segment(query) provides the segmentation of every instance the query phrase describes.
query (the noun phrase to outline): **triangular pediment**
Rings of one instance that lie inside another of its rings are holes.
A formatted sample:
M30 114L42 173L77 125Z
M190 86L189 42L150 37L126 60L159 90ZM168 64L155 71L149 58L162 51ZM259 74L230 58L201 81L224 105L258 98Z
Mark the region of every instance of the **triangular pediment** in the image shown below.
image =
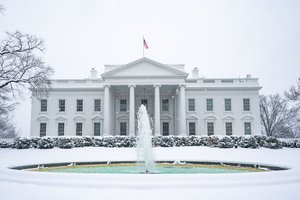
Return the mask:
M205 117L204 120L216 120L216 117L211 115L209 115Z
M94 121L98 121L103 120L103 118L99 116L95 116L91 119Z
M227 116L222 119L224 120L234 120L235 118L231 116Z
M192 121L198 120L197 116L191 116L186 119L190 120L194 120Z
M85 118L82 116L77 116L72 119L75 121L85 121Z
M169 76L181 77L186 78L188 74L183 71L174 68L170 66L166 65L160 63L147 58L142 58L135 61L106 72L102 75L103 78L118 77L171 77Z

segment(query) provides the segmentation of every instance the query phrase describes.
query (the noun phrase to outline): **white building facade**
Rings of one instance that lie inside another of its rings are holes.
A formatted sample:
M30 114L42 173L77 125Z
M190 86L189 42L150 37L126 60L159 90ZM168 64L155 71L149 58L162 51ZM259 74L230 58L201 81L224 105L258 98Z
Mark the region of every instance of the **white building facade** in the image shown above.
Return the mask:
M43 98L32 97L31 120L31 136L114 136L121 135L134 137L137 133L137 112L140 105L144 103L151 118L151 124L153 128L153 135L159 136L178 135L184 136L195 135L253 135L260 134L259 95L260 88L257 77L252 79L249 75L245 78L208 79L199 77L197 67L193 71L190 77L185 71L183 65L166 65L147 58L143 58L124 65L105 65L105 71L99 78L96 71L92 69L90 79L78 79L52 80L52 88L48 91L48 95Z

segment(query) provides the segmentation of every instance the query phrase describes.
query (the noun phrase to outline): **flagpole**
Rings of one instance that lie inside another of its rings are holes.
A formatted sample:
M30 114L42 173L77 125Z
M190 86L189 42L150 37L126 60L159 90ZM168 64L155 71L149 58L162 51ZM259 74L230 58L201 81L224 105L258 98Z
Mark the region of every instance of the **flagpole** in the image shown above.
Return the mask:
M144 56L144 48L145 50L144 45L144 35L143 38L142 46L143 50L143 58Z

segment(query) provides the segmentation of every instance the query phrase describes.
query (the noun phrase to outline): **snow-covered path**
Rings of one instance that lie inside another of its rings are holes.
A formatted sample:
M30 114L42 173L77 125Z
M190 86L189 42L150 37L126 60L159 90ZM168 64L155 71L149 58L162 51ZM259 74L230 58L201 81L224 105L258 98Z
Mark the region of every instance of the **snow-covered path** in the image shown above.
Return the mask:
M156 160L173 160L222 161L240 162L247 163L252 162L260 164L268 164L292 168L290 170L269 172L234 174L218 174L168 175L151 175L139 174L135 175L84 174L42 173L13 170L6 168L10 166L47 163L62 162L97 161L132 160L136 159L135 149L131 148L103 148L91 147L89 148L59 149L58 148L46 150L36 149L19 150L15 149L0 149L0 199L122 199L217 199L299 199L300 181L300 149L286 149L275 150L260 148L262 149L224 149L201 147L154 148Z

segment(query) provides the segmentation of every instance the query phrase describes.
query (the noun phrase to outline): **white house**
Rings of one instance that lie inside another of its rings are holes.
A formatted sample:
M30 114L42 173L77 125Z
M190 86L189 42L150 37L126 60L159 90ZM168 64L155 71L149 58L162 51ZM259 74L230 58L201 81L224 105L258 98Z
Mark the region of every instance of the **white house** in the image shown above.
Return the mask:
M136 114L141 103L146 105L152 123L154 135L180 135L184 136L191 135L249 135L260 134L259 95L260 86L257 78L253 78L249 75L245 78L221 78L215 79L199 77L197 67L193 70L191 76L186 73L182 64L172 65L162 64L145 57L124 65L105 65L105 71L99 78L96 70L92 69L90 78L84 79L75 79L52 80L52 87L49 91L47 97L40 99L32 96L31 127L31 136L99 136L122 135L135 136L137 132L137 121Z

